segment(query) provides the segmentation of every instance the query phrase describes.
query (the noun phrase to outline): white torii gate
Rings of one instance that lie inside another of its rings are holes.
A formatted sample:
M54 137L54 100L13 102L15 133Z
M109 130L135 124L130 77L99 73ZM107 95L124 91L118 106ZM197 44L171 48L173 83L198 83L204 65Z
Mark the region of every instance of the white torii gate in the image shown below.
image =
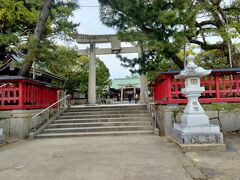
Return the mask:
M88 104L91 105L95 105L96 103L96 55L100 55L126 53L138 53L138 57L142 57L142 52L140 47L121 47L121 42L117 37L117 36L112 34L106 35L93 35L77 34L76 39L77 43L82 44L90 44L90 48L89 49L81 50L77 53L80 55L89 55L89 69L88 90ZM149 91L148 90L148 86L147 79L145 75L141 75L140 78L140 91L141 89L140 98L141 102L146 102L144 96L145 98L145 92ZM96 43L111 43L111 48L96 48Z

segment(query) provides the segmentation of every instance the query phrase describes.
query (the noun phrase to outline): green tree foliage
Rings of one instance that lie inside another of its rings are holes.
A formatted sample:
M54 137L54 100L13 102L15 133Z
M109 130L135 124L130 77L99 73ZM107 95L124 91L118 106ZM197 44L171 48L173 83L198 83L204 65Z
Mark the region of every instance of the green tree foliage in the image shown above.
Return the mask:
M240 23L239 19L240 13L240 1L238 0L229 1L225 0L210 0L208 1L203 1L198 3L200 10L196 19L195 34L191 36L187 36L190 43L196 44L200 46L204 50L209 51L210 49L210 54L212 54L212 50L216 50L217 54L223 55L225 60L224 64L229 64L229 58L228 43L231 47L232 55L237 53L236 48L236 44L233 44L232 41L233 38L239 38L240 34ZM239 67L240 65L239 59L235 58L235 56L232 56L233 60L233 67ZM209 37L214 37L221 40L216 41L210 40Z
M43 6L43 0L0 0L0 56L0 60L4 59L5 55L12 50L16 50L24 48L28 48L28 42L29 38L33 35L41 11ZM43 33L41 39L41 43L37 45L38 49L39 49L46 45L51 45L47 48L49 48L53 45L56 38L60 38L65 39L73 36L76 32L76 28L78 24L73 23L69 19L75 9L78 8L77 1L75 0L70 0L66 1L60 0L55 0L52 4L49 16Z
M119 1L115 0L111 1L105 0L98 0L101 4L101 19L103 23L111 27L115 27L119 30L121 39L127 40L140 41L140 45L142 45L146 48L150 50L149 53L153 53L157 56L151 60L153 61L160 61L164 58L172 58L177 65L182 68L183 64L181 60L176 55L187 41L187 38L184 38L184 34L185 34L183 26L187 25L191 29L195 26L194 22L190 21L196 16L196 11L192 11L192 5L190 1L182 0L175 1L155 0L154 1L138 0L129 1L127 0ZM142 60L145 61L148 60L143 56ZM146 63L146 70L147 66L151 63ZM187 33L193 33L192 30Z
M110 75L109 70L106 66L103 61L102 61L98 58L97 57L96 66L96 87L97 95L102 96L104 92L103 90L107 88L111 84L111 80L109 79Z
M76 50L75 49L71 49L63 46L55 46L55 48L53 52L50 48L47 53L43 53L40 60L43 62L42 67L46 67L54 73L59 75L65 78L66 80L64 87L69 93L74 92L72 91L77 90L84 94L88 95L88 74L89 68L88 64L89 58L86 56L82 56L79 58ZM106 87L110 85L110 81L109 79L110 75L109 70L102 61L98 58L97 57L96 64L96 78L97 94L101 96L103 93L103 91Z
M39 14L39 11L41 6L40 1L31 1L25 2L27 1L9 0L0 0L0 33L1 31L0 38L0 55L1 60L5 57L6 53L6 51L10 49L12 46L16 46L21 40L21 38L23 38L27 36L30 32L33 33L33 29L35 28L37 19Z
M199 52L201 53L196 54L196 58L195 62L200 66L206 68L228 68L229 66L227 62L227 57L223 55L222 51L221 51L217 49L213 49L215 50L203 51Z
M195 63L202 67L207 68L225 68L229 67L227 63L227 57L224 56L223 52L217 49L205 51L196 52L196 45L192 46L189 46L186 50L186 56L190 55L190 54L194 55L196 59L195 58ZM184 49L177 54L183 62L184 60Z
M68 71L76 71L77 69L78 64L77 59L79 57L75 48L69 48L65 46L60 46L52 45L51 48L48 48L49 45L47 45L42 48L39 54L39 63L41 63L41 66L44 67L48 68L51 72L61 75L64 75L64 73L68 73Z
M166 59L172 59L178 67L183 68L183 62L177 55L183 48L186 43L192 43L198 45L203 50L221 50L226 58L228 54L228 42L233 38L239 37L239 32L240 24L239 20L240 10L240 0L234 0L230 2L225 0L205 0L201 1L183 0L175 0L171 1L161 0L134 0L130 1L126 0L99 0L101 7L101 19L103 23L111 27L117 28L120 38L132 41L138 41L151 53L155 53L155 57L149 62L144 58L137 60L146 62L146 64L157 64L156 61L160 61ZM208 37L217 37L220 41L213 41ZM238 62L234 61L234 65L237 66Z

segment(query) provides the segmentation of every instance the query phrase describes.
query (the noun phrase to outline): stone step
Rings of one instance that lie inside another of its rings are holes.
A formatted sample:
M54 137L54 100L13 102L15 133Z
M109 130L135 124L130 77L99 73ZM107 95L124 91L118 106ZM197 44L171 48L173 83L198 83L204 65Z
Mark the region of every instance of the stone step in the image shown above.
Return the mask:
M42 133L37 135L37 138L54 137L59 137L82 136L90 136L113 135L119 135L144 134L153 135L153 132L151 124L151 117L147 110L146 105L137 105L111 106L105 105L107 106L79 107L73 107L65 111L61 116L56 119L43 130Z
M107 104L103 105L103 104L101 105L72 105L71 108L89 108L87 109L92 108L90 109L99 108L124 108L128 107L126 108L130 107L133 108L142 107L146 107L146 104L117 104L119 105L115 104Z
M89 123L59 123L49 124L47 128L60 128L77 127L91 127L108 126L140 126L151 125L150 121L132 121L130 122L97 122L91 123L93 122Z
M43 133L55 133L78 132L98 132L119 131L129 131L146 130L152 130L152 127L150 126L146 126L147 125L143 126L113 126L89 127L83 127L65 128L47 128L43 130Z
M130 107L132 106L125 106L123 107L97 107L91 108L87 107L77 108L70 108L66 110L67 112L78 111L76 112L85 111L107 111L122 110L120 111L125 110L146 110L146 106L134 107L136 106Z
M78 112L80 111L76 112L78 111L74 112L70 111L70 112L68 111L63 113L63 115L84 115L99 114L132 114L136 113L134 114L141 113L148 113L148 111L146 110L116 110L112 111L90 111L92 112L88 111L86 111Z
M36 135L36 138L54 138L71 137L77 137L94 136L111 136L132 135L153 135L153 131L151 130L146 130L142 131L121 131L103 132L88 132L78 133L48 133L40 134Z
M83 119L90 118L108 118L123 117L150 117L149 113L142 113L134 114L136 113L132 114L106 114L102 113L104 114L100 114L94 115L95 114L85 115L82 114L78 115L64 115L64 114L58 117L58 119L81 119L85 118Z
M67 110L64 112L91 112L89 113L94 112L102 112L109 111L107 112L112 111L110 112L115 111L116 111L120 112L118 111L125 113L127 112L138 111L136 112L141 111L146 111L147 109L145 108L143 109L107 109L101 110L103 109L89 110L84 110L78 109L74 110L76 109L72 110Z
M52 122L55 123L87 123L94 122L92 123L97 122L115 122L119 121L123 122L140 121L149 121L149 122L151 121L150 117L119 117L115 118L94 118L78 119L57 119Z

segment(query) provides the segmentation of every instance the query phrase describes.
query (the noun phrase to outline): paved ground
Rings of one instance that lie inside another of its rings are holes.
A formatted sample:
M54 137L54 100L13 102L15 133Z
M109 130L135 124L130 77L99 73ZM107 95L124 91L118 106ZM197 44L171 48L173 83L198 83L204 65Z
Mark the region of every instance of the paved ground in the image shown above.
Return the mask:
M190 158L193 162L200 170L205 175L208 180L240 180L240 134L225 134L224 136L224 140L227 146L227 151L221 152L222 151L215 152L213 151L207 152L201 151L203 152L190 152L186 153L186 156Z
M0 180L71 180L75 179L80 180L177 180L186 180L191 179L174 152L169 149L165 140L155 136L117 136L113 137L96 137L74 138L50 139L39 139L31 141L25 140L0 148Z

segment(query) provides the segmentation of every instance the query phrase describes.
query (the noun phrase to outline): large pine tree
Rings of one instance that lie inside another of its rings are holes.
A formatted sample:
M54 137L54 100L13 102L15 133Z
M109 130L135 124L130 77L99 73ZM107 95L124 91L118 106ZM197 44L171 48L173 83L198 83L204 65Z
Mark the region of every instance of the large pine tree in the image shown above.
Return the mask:
M240 23L239 19L240 13L240 1L238 0L231 1L231 5L229 1L219 0L203 0L199 1L191 0L175 0L171 1L163 0L110 0L99 0L101 7L101 19L103 23L111 27L117 28L120 33L122 38L128 38L129 40L136 41L142 40L143 45L148 49L151 50L150 53L155 53L155 58L152 58L152 61L147 63L151 64L166 58L169 59L171 58L179 68L183 68L183 62L176 54L181 51L186 43L192 43L197 45L204 50L210 50L217 49L222 51L224 56L228 57L228 45L231 44L231 39L235 37L239 37L240 31ZM235 67L240 65L237 59L233 59L233 64ZM209 37L217 37L218 41L209 39ZM232 46L232 51L236 54L235 50ZM141 59L146 63L146 59Z

